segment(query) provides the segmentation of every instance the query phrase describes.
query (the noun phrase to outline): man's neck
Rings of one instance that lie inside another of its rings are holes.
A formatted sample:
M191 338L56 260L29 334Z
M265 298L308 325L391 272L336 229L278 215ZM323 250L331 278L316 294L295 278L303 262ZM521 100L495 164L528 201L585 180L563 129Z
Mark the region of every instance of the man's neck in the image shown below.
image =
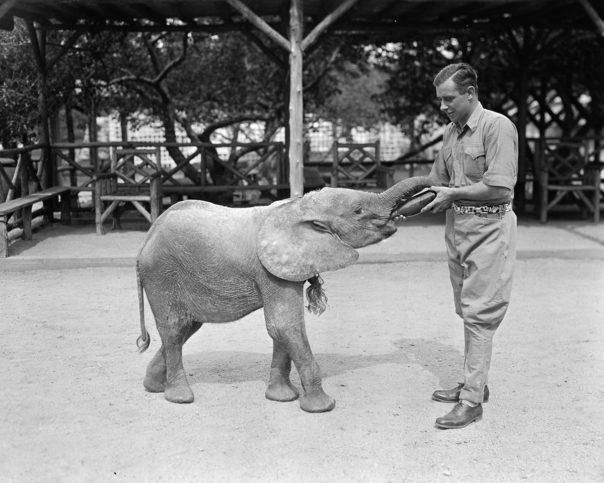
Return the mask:
M478 106L479 102L477 100L472 103L471 111L470 109L469 113L464 118L464 119L457 122L459 129L463 129L472 115L475 110Z

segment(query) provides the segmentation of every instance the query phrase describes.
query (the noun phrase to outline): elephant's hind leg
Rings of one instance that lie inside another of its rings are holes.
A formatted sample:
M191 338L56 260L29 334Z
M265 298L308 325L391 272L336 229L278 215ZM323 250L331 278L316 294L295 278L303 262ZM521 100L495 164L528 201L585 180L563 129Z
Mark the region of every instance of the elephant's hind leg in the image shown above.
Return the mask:
M143 384L147 392L157 393L165 391L166 381L166 365L163 344L148 364Z
M166 340L162 334L163 330L160 333L163 342L161 347L150 362L148 366L143 384L146 390L150 392L166 392L168 377L167 372L166 352L165 345L167 337L171 339L175 337L166 336ZM184 369L182 366L182 345L203 325L200 322L192 321L186 331L186 333L180 345L180 349L176 349L180 354L180 367L184 378ZM173 397L178 400L172 402L192 402L193 398L191 390L189 388L190 400L180 400L183 398L176 395L166 394L165 398L171 401ZM184 381L188 389L188 384L185 376ZM174 346L174 342L170 345ZM189 397L184 398L189 399Z
M285 348L280 345L277 341L273 341L273 356L270 373L268 386L265 395L267 399L277 401L284 402L296 400L299 396L298 390L294 387L290 381L291 363L291 359Z

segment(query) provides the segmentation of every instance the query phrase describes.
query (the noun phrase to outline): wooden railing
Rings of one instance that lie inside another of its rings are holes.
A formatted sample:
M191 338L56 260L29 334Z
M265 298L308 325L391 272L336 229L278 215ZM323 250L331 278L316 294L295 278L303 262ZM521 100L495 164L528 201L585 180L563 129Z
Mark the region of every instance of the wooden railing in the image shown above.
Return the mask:
M208 193L226 193L232 198L241 200L247 197L246 192L256 191L266 194L269 198L286 197L289 189L288 178L288 171L283 144L279 142L214 144L208 143L97 142L93 143L57 143L52 146L52 152L56 157L60 183L71 186L74 191L81 192L93 191L93 178L95 173L107 172L117 150L143 150L154 149L164 154L160 165L163 193L171 197L173 202L186 196ZM167 151L176 152L178 161L174 163Z
M13 200L14 199L37 191L43 187L40 181L43 176L44 164L33 158L32 153L41 153L41 146L34 145L22 148L5 150L0 150L0 203Z

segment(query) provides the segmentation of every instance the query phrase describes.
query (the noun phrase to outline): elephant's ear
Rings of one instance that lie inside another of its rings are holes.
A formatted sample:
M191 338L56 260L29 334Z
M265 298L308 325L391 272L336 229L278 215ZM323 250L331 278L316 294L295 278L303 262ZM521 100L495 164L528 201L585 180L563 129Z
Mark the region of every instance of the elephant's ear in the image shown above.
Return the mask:
M337 270L352 264L358 259L358 252L348 245L342 242L335 234L331 232L326 224L320 224L309 214L303 215L299 199L284 203L274 208L261 225L258 235L258 257L265 268L274 275L280 278L291 281L304 281L324 271Z

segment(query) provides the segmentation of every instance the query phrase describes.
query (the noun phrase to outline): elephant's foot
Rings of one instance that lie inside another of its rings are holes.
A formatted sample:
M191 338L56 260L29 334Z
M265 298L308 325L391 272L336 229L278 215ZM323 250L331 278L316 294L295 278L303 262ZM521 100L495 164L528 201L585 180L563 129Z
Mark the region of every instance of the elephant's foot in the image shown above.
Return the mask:
M165 391L166 386L165 375L162 377L155 377L147 374L144 379L143 384L146 391L153 393L160 393Z
M167 383L165 388L164 395L165 399L171 402L178 403L192 403L194 400L194 395L189 385L183 372L182 374L178 374L174 379L174 380Z
M270 400L281 402L287 402L295 400L299 397L299 393L297 389L293 386L289 380L282 380L280 381L270 382L265 393L265 397Z
M300 399L300 406L303 411L314 413L331 411L335 406L335 400L327 395L321 388L304 394Z
M148 392L157 393L164 392L166 385L166 366L162 350L160 349L155 355L148 365L143 383L144 387Z

